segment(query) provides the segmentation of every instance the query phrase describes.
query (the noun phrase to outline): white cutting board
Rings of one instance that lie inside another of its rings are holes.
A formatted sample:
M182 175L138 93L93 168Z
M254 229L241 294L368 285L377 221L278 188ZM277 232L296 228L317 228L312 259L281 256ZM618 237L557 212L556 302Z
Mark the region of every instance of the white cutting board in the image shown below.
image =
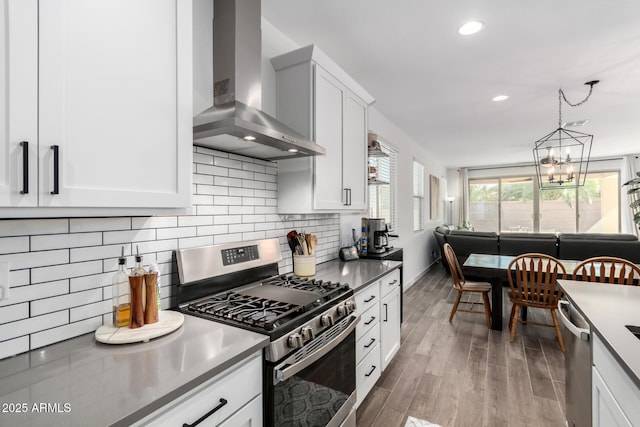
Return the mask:
M109 344L124 344L140 342L147 342L151 339L171 333L180 327L184 321L184 317L182 313L175 311L158 311L159 321L152 324L147 324L139 328L131 329L128 327L116 327L112 324L102 326L95 331L95 337L98 342Z

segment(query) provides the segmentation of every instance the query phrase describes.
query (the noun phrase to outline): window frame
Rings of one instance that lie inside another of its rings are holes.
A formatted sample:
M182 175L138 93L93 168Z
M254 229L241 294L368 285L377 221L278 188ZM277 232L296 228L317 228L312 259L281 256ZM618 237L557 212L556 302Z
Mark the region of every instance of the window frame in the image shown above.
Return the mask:
M417 232L425 230L425 211L424 207L425 191L425 184L424 165L415 159L413 159L412 178L413 221L413 231ZM416 214L419 221L416 225ZM416 212L416 207L418 207L419 212ZM418 173L421 176L417 176Z

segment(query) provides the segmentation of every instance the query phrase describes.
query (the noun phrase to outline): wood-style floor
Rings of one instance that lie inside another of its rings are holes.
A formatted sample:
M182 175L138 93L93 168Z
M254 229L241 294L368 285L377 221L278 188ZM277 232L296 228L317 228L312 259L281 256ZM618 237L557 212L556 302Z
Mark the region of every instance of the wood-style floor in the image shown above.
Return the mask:
M556 340L553 328L519 324L515 341L510 344L507 326L511 306L505 290L503 320L505 331L488 331L484 315L457 312L451 324L448 319L455 295L450 278L438 264L404 294L404 322L402 326L402 342L400 350L357 411L357 425L364 427L375 426L386 427L403 426L409 416L445 426L485 426L489 427L510 426L564 426L565 395L564 380L564 357ZM529 309L529 319L551 323L551 315L541 310Z

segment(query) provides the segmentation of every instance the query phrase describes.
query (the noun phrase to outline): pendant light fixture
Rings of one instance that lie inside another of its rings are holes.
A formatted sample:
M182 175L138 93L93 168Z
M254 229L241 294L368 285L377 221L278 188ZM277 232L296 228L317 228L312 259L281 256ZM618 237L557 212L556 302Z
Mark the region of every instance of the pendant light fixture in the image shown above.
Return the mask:
M579 106L587 101L591 95L594 86L600 80L594 80L584 84L589 86L589 92L584 100L574 104L570 103L561 88L558 92L559 116L557 129L536 141L533 151L539 188L542 189L573 188L584 185L592 146L593 135L564 129L562 119L562 101L573 107Z

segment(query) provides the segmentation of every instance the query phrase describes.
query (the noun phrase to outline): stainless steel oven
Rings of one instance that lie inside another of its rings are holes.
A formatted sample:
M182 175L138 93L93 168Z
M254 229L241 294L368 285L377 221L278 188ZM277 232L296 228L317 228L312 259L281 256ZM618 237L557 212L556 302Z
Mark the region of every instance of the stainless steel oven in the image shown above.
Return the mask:
M176 252L180 282L178 289L178 306L183 312L268 335L271 341L264 351L264 425L269 426L313 427L328 426L355 426L355 328L361 317L356 311L353 290L345 284L278 274L277 262L282 259L278 239L269 239L180 250Z

